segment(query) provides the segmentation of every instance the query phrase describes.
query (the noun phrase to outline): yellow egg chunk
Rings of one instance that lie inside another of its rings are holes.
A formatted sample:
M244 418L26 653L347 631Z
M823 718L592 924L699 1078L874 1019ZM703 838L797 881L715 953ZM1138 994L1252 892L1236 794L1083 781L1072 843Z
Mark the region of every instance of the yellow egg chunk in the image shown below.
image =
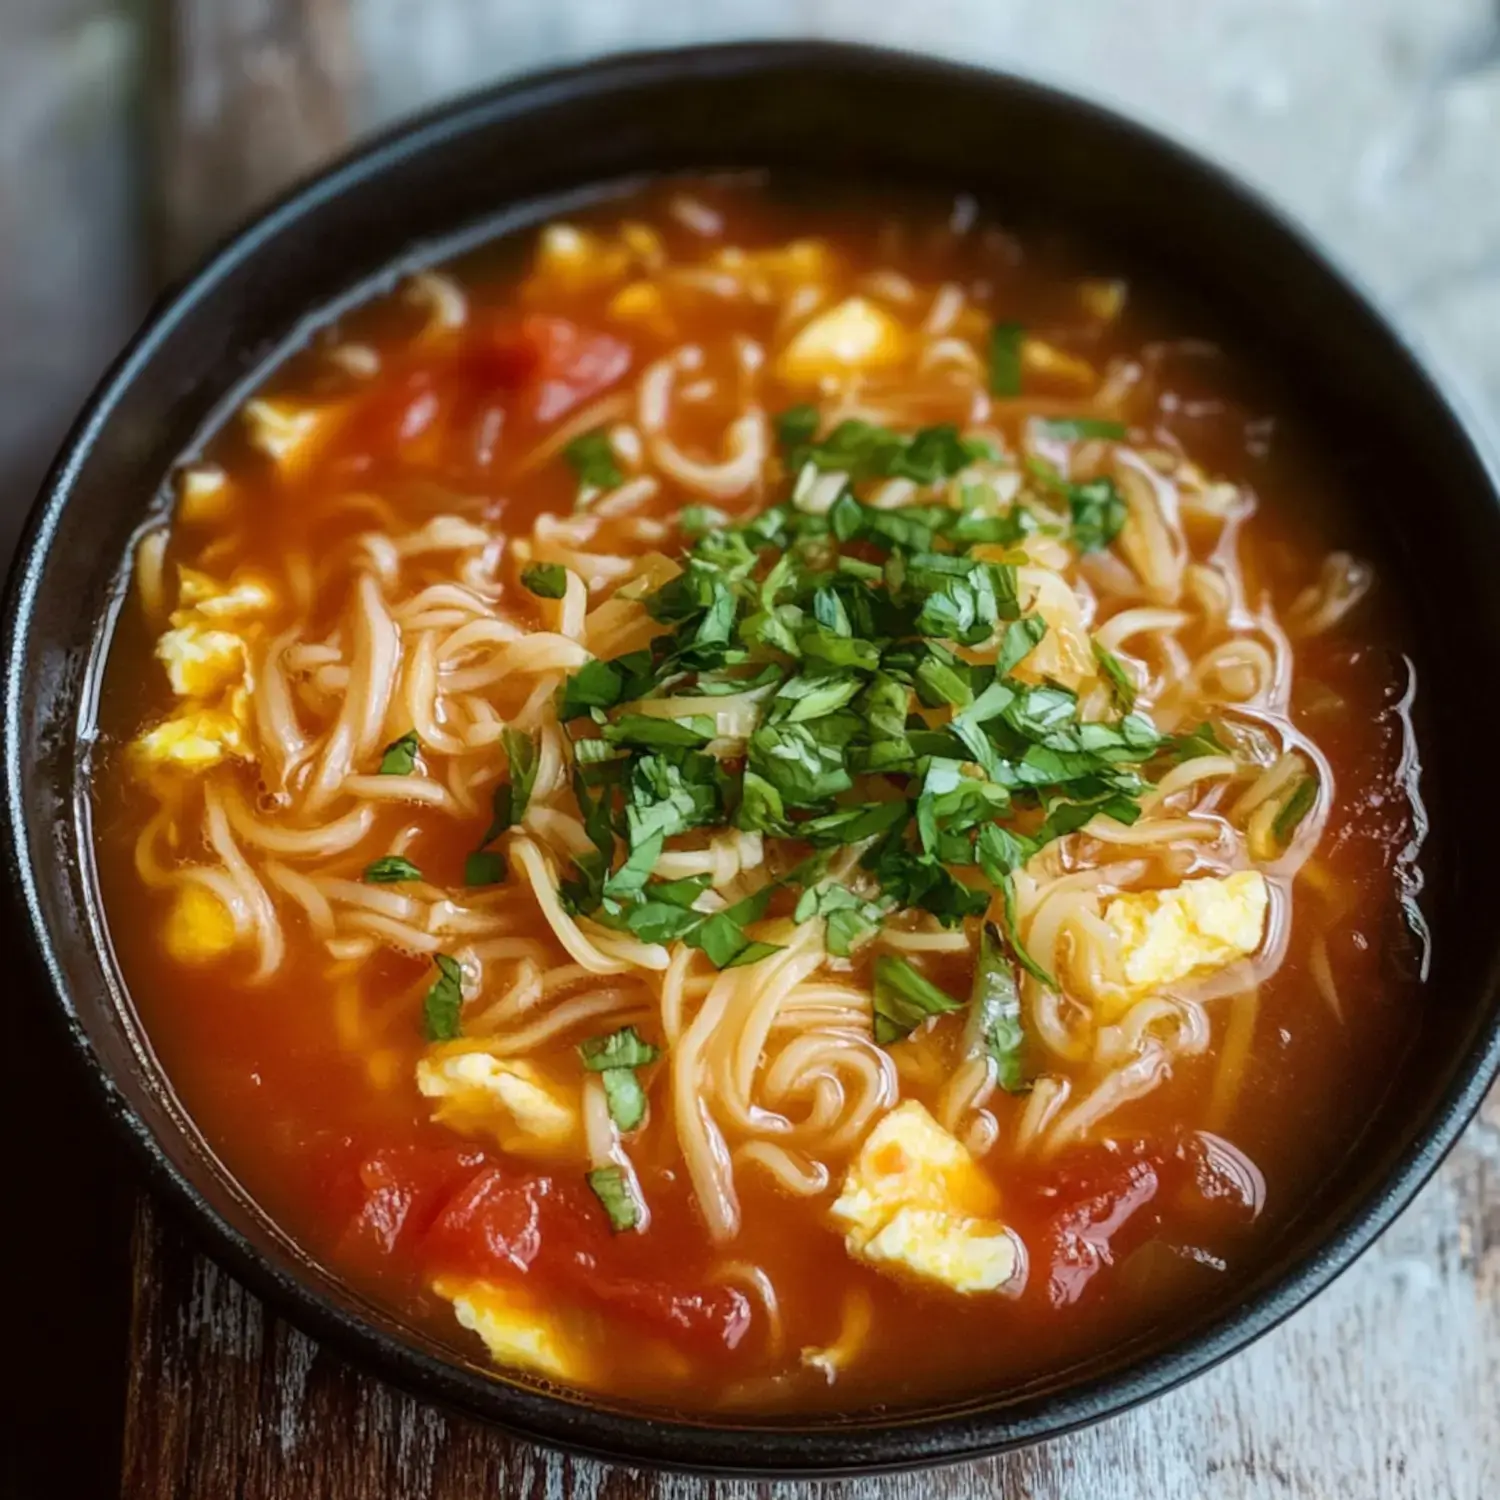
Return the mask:
M496 1364L509 1369L526 1371L567 1383L585 1384L587 1366L581 1351L565 1338L554 1321L532 1307L523 1291L482 1280L444 1277L433 1282L434 1293L452 1303L459 1325L479 1335Z
M224 520L231 509L233 496L226 473L216 465L192 464L177 472L178 500L174 519L185 524L202 525Z
M264 613L276 606L276 594L267 581L252 573L238 575L226 584L199 570L183 565L179 569L179 610L173 614L173 624L187 624L191 618L190 610L210 619L224 619Z
M611 299L605 311L614 319L641 327L669 338L675 332L675 324L668 311L660 288L649 281L636 281L623 286Z
M148 767L168 767L183 770L200 771L221 763L227 757L253 761L254 753L248 741L242 716L232 707L196 709L157 725L135 741L132 748L139 764Z
M867 298L854 296L815 317L798 332L777 357L775 371L782 379L796 383L814 383L826 376L889 367L899 363L907 356L909 340L905 330L895 318Z
M1269 901L1266 881L1258 871L1239 871L1227 877L1201 877L1167 890L1125 894L1112 899L1101 914L1118 939L1123 978L1132 994L1138 995L1216 970L1254 953L1262 941Z
M435 1120L466 1135L490 1135L505 1150L519 1155L549 1157L576 1153L582 1149L581 1102L575 1093L548 1079L531 1063L516 1059L501 1059L479 1051L462 1051L422 1059L417 1066L417 1085L424 1096L437 1101Z
M243 679L246 663L245 644L239 636L222 630L201 628L190 624L166 631L158 640L154 653L164 665L174 692L183 697L210 697L225 687Z
M167 917L163 937L168 953L179 962L194 963L210 962L233 950L237 936L232 916L221 900L205 886L192 882L181 887Z
M959 1140L943 1129L920 1103L908 1100L889 1113L871 1132L848 1171L840 1194L829 1212L834 1224L845 1232L845 1245L852 1256L890 1275L939 1284L961 1293L996 1290L1016 1276L1022 1262L1016 1241L999 1218L1000 1193Z
M632 259L630 250L624 244L607 242L599 236L560 222L548 226L539 236L533 274L527 286L574 294L621 280L629 273Z

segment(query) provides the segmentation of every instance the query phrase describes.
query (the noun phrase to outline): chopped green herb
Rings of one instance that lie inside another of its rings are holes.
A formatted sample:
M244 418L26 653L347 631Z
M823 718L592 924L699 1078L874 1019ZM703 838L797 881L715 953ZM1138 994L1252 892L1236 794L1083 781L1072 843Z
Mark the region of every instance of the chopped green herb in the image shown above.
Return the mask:
M1134 679L1117 656L1096 639L1092 643L1093 654L1102 674L1109 684L1114 702L1122 713L1128 714L1133 710L1137 694L1137 689Z
M461 969L457 961L449 955L438 953L434 960L439 973L424 998L424 1031L427 1040L433 1042L452 1040L461 1034L460 1017L463 1001Z
M641 1038L633 1026L627 1026L605 1036L592 1039L581 1044L579 1050L584 1066L590 1070L602 1072L614 1068L633 1068L651 1064L659 1058L659 1049Z
M1039 419L1038 425L1047 436L1064 441L1075 441L1093 439L1119 441L1128 436L1125 424L1114 420L1080 417L1081 418Z
M493 851L475 851L466 856L464 871L465 886L478 887L499 884L505 879L507 871L503 856Z
M1273 824L1273 833L1278 842L1284 846L1289 842L1304 819L1315 803L1317 795L1317 779L1311 776L1304 776L1299 781L1275 817Z
M1019 989L1000 932L993 923L985 923L981 930L980 952L975 972L971 1002L971 1024L996 1068L996 1082L1009 1093L1024 1092L1029 1087L1024 1075L1022 1055L1024 1040Z
M1032 957L1020 939L1016 921L1014 883L1007 872L998 883L1002 898L1000 929L1009 950L1023 969L1047 989L1055 991L1059 988L1052 975Z
M637 1198L633 1184L622 1167L611 1165L589 1171L585 1176L588 1184L606 1212L612 1230L617 1233L632 1230L641 1222L642 1207Z
M492 820L479 844L481 851L507 830L523 821L535 781L539 764L539 750L536 740L522 731L507 729L501 734L509 768L509 779L495 787L492 797Z
M1112 479L1102 478L1066 487L1072 520L1072 535L1075 545L1084 553L1102 550L1111 544L1123 528L1128 516L1128 506Z
M799 923L821 916L825 919L825 945L829 953L843 957L849 956L853 949L878 932L884 913L880 905L862 900L844 885L831 884L805 890L794 911L794 920ZM893 807L904 815L902 804L883 804Z
M1020 324L1015 322L1002 322L994 325L991 331L989 354L989 388L992 394L1003 397L1020 395L1022 388L1022 356L1025 332Z
M700 538L716 528L724 526L729 518L726 513L714 507L703 504L692 504L683 508L678 516L678 525L683 535L692 541Z
M414 729L388 745L384 749L377 774L392 775L409 775L414 772L417 754L420 748L420 740Z
M582 487L587 490L610 490L623 483L623 476L616 464L607 431L600 428L581 435L567 444L563 451L565 457L577 474Z
M799 404L784 411L776 419L777 439L784 448L793 449L810 442L815 435L819 424L819 415L817 407L810 404Z
M1207 755L1225 755L1230 753L1229 747L1222 742L1211 723L1205 721L1189 732L1175 737L1171 743L1172 752L1176 760L1180 762Z
M959 1009L961 1004L917 971L907 960L891 955L882 955L876 960L874 972L874 1034L876 1042L886 1045L902 1039L929 1017Z
M628 1068L614 1068L601 1071L601 1081L610 1118L622 1134L638 1129L645 1117L648 1102L645 1090L634 1071Z
M376 859L366 866L362 878L367 883L382 884L424 880L421 870L410 861L400 855L391 855Z
M524 587L536 596L549 599L562 599L567 591L568 569L557 563L538 563L526 567L521 574L521 581Z

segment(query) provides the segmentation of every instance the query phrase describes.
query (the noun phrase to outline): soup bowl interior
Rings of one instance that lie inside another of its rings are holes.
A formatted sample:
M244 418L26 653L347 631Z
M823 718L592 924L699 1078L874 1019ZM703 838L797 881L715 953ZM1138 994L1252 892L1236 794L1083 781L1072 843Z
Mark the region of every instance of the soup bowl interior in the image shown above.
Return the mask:
M10 873L41 973L113 1114L138 1142L159 1186L185 1205L215 1253L296 1319L420 1392L544 1440L629 1460L722 1470L826 1472L964 1458L1062 1432L1159 1392L1232 1352L1295 1308L1355 1256L1417 1190L1478 1102L1497 1059L1494 925L1463 918L1491 904L1500 818L1475 741L1475 686L1500 675L1500 597L1487 578L1500 544L1494 480L1462 423L1396 335L1296 231L1218 172L1138 127L1045 88L960 67L847 47L788 43L625 58L507 86L459 104L380 142L274 208L160 307L86 410L44 492L11 582L6 621L5 755ZM925 1411L806 1424L784 1418L743 1425L649 1419L616 1401L542 1392L462 1361L346 1287L300 1251L233 1181L172 1095L117 977L95 887L87 797L94 693L132 535L164 500L166 473L310 327L421 264L613 184L658 173L754 167L976 192L999 209L1050 217L1148 267L1235 332L1283 401L1329 438L1334 460L1368 523L1369 548L1409 602L1422 692L1419 728L1432 828L1422 904L1434 941L1419 1038L1389 1079L1381 1108L1271 1248L1256 1279L1164 1328L1024 1386Z

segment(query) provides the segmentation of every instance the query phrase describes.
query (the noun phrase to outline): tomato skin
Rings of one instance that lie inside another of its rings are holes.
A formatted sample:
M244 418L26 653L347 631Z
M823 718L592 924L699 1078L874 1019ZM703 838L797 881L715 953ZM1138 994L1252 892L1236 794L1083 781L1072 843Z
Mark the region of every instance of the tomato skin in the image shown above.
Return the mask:
M362 1264L411 1251L455 1193L484 1167L485 1157L479 1150L455 1146L429 1147L410 1145L377 1150L362 1161L354 1174L358 1205L339 1243L339 1252Z
M599 1274L591 1257L576 1257L571 1274L587 1291L591 1298L661 1333L674 1334L704 1350L721 1349L730 1353L736 1349L751 1325L751 1308L747 1296L737 1288L715 1285L686 1289L674 1288L666 1283L631 1277L615 1277Z
M529 414L539 425L553 422L617 382L631 366L632 348L613 336L586 330L566 319L534 314L522 320L521 333L538 350L538 359L528 397Z
M1157 1222L1158 1215L1144 1213L1156 1198L1161 1184L1161 1164L1139 1148L1125 1154L1102 1149L1059 1167L1048 1192L1060 1206L1045 1223L1038 1238L1038 1268L1045 1271L1045 1295L1052 1308L1060 1309L1078 1302L1100 1271L1116 1263L1130 1247L1122 1241L1144 1237Z
M551 1193L551 1180L540 1177L518 1177L494 1165L483 1168L452 1196L432 1224L423 1241L422 1256L431 1265L444 1271L491 1277L529 1271L543 1249L544 1206Z

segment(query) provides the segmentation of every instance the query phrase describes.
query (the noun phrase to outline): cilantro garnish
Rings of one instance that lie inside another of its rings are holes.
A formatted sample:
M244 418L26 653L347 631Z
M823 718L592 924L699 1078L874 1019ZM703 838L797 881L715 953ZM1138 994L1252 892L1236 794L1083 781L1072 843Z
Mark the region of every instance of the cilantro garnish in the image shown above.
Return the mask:
M560 564L540 563L527 566L521 574L521 582L528 591L541 598L560 599L564 597L567 588L568 570Z
M989 388L992 394L1003 397L1012 397L1020 394L1022 387L1022 354L1024 339L1024 331L1021 325L1015 322L996 323L991 331L989 351Z
M642 1207L637 1198L632 1184L622 1167L612 1165L588 1171L586 1180L605 1211L612 1230L617 1233L635 1229L642 1219Z
M424 1030L427 1040L434 1042L451 1040L461 1035L460 1016L463 1001L461 969L457 961L448 954L435 954L434 961L439 972L424 999Z
M828 951L847 957L894 911L921 910L949 927L999 908L987 962L997 994L1012 962L1049 987L1053 980L1019 942L1011 874L1045 845L1103 816L1132 823L1148 785L1142 771L1166 749L1181 750L1135 712L1129 675L1109 652L1096 653L1119 717L1088 722L1068 687L1013 676L1046 635L1046 621L1022 610L1015 547L1064 512L1078 550L1106 547L1125 523L1126 503L1111 479L1072 482L1038 459L1019 494L966 472L1001 455L945 425L906 434L852 419L819 436L818 410L802 405L777 418L789 498L740 523L702 506L683 514L681 572L640 601L662 629L647 648L579 667L559 691L559 711L572 742L572 782L588 844L562 882L567 910L651 943L685 942L721 969L754 963L779 950L752 933L780 889L794 922L821 921ZM708 876L667 882L654 874L670 839L729 826L826 852L846 848L848 878L832 883L808 866L729 908L714 911ZM881 1034L904 1035L921 1017L957 1006L916 969L881 960ZM497 792L494 837L522 815L531 782L508 741L512 778ZM867 503L859 486L893 476L927 487L917 502L891 508ZM845 476L831 504L807 505L809 473ZM634 1077L614 1083L611 1109L633 1115ZM711 701L715 712L678 711L662 699ZM1060 435L1106 436L1085 420ZM1011 334L995 330L1002 363ZM1002 1039L986 1043L1001 1066Z
M419 868L402 856L392 855L376 859L365 867L362 878L367 883L383 884L410 881L419 881L424 878Z
M377 774L390 775L410 775L415 771L416 756L420 748L420 740L414 729L387 745L383 752Z
M564 456L576 473L583 490L610 490L623 483L623 475L617 466L607 432L601 428L583 434L569 442L563 450Z

